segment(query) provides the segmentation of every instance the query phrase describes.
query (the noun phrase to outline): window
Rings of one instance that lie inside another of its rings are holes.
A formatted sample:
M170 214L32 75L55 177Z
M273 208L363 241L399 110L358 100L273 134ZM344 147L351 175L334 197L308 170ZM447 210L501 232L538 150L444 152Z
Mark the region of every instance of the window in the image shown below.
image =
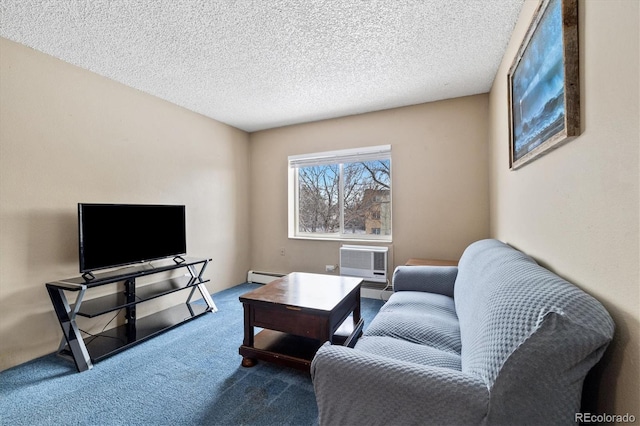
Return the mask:
M391 241L391 146L385 146L335 151L289 157L289 238L338 239L355 239Z

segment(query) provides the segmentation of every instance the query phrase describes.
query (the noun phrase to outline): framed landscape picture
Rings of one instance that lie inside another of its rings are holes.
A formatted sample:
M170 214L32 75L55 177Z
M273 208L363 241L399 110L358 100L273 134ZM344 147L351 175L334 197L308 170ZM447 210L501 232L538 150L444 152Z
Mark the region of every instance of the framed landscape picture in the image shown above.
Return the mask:
M579 93L578 24L578 11L577 0L543 0L536 12L522 44L508 73L510 141L510 169L514 170L549 152L579 135L580 130Z

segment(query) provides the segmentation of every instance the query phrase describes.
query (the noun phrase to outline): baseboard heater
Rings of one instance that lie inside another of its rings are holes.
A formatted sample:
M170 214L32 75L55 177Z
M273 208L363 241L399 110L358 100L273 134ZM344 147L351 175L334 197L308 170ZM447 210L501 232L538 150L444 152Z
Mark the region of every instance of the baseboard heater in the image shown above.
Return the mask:
M284 274L270 272L249 270L247 277L247 282L251 283L255 283L266 284L284 276Z

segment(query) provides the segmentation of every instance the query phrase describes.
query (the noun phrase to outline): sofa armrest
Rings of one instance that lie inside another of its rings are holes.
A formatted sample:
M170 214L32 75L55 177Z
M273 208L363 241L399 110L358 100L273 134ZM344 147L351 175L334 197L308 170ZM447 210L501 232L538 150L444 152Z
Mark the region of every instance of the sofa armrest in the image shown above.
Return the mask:
M341 346L325 344L321 347L312 361L311 372L319 413L319 422L321 426L332 425L437 424L481 424L487 413L490 393L481 378L446 368L425 366L401 361Z
M458 267L454 266L398 266L394 271L392 283L394 291L420 291L441 294L452 297L454 293L454 286L458 271Z

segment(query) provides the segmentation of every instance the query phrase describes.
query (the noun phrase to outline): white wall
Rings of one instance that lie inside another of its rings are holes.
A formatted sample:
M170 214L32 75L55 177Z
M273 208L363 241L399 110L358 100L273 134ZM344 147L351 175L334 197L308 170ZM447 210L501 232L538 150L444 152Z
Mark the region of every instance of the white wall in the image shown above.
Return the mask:
M77 202L185 204L187 209L187 246L189 255L214 258L206 272L211 292L243 282L249 265L249 145L248 134L7 40L0 40L0 370L55 351L62 335L45 288L45 282L78 275L77 220Z
M638 418L639 385L640 307L639 159L640 134L639 121L639 1L579 1L579 22L582 135L576 139L516 171L508 170L507 73L537 6L537 1L526 2L490 94L491 234L534 256L543 264L599 299L610 312L616 324L615 338L601 365L589 380L585 394L586 402L602 412L617 414L632 413Z

